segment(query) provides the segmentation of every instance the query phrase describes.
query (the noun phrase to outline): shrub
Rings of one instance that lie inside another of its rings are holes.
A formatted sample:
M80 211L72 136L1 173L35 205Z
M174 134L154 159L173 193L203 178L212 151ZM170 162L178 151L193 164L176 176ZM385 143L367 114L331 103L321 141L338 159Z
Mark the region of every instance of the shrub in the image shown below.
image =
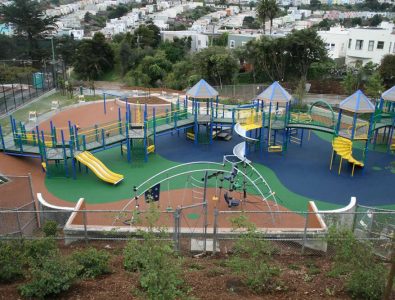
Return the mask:
M349 278L346 283L346 287L347 291L351 293L352 297L358 299L368 299L373 300L377 299L382 299L383 294L385 286L385 278L386 270L382 264L377 264L365 270L360 268L351 273Z
M25 257L28 261L34 261L32 262L38 261L49 256L53 256L57 254L58 250L55 240L51 238L41 238L43 239L25 241L24 253Z
M272 290L278 286L277 280L273 277L279 276L279 269L269 264L270 259L275 250L269 242L263 239L261 235L256 231L253 225L249 224L243 215L231 220L233 227L246 228L248 233L244 233L235 243L233 249L234 253L227 264L236 274L241 275L245 284L252 290L257 292L261 292L264 290Z
M142 288L146 293L147 298L152 299L176 299L183 295L181 288L183 282L181 278L181 261L175 254L170 243L158 241L153 233L143 233L144 241L140 242L135 240L130 241L125 248L124 253L124 266L126 270L134 272L138 271L140 274L140 284Z
M53 237L57 236L57 228L58 224L57 222L52 220L47 220L49 221L46 221L42 229L46 237Z
M0 282L11 282L20 278L23 277L23 270L24 262L22 249L21 245L23 244L16 242L12 242L0 241Z
M328 237L328 243L335 249L336 253L334 257L334 263L330 274L336 276L341 275L345 275L345 285L347 290L354 297L360 299L381 299L384 291L386 274L386 270L382 263L375 258L371 244L365 242L361 242L357 240L351 231L347 230L342 230L330 229Z
M109 260L110 256L108 252L104 250L98 250L91 248L86 250L74 252L72 256L75 261L82 267L78 275L83 278L94 278L100 275L110 273L110 269L108 265Z
M68 259L61 258L60 256L53 256L42 260L38 263L32 263L30 270L30 279L28 283L19 286L19 290L24 297L32 297L43 298L52 295L58 294L69 289L71 285L75 282L77 275L81 268L75 261Z

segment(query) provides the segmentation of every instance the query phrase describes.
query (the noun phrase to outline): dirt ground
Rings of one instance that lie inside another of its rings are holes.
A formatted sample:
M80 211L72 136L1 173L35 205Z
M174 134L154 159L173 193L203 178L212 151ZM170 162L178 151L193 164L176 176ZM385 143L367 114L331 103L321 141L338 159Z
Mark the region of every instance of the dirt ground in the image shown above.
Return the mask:
M195 299L222 299L227 300L252 299L352 299L343 291L344 287L343 279L327 277L327 273L330 269L332 263L326 258L321 256L275 255L271 264L280 268L280 275L277 279L282 282L281 289L268 293L256 294L241 282L240 278L232 273L226 265L227 255L212 257L195 258L190 254L184 256L182 275L185 289L189 291L188 295ZM57 299L107 299L144 299L133 296L139 288L138 274L126 272L123 268L123 260L122 253L125 243L121 242L108 244L108 242L90 242L89 246L93 246L99 249L107 249L111 255L111 260L110 264L112 273L95 279L80 281L73 285L70 290L60 295ZM11 284L0 284L0 299L23 299L18 293L17 288L23 281ZM66 246L61 245L61 251L63 255L68 255L75 251L86 247L83 243Z

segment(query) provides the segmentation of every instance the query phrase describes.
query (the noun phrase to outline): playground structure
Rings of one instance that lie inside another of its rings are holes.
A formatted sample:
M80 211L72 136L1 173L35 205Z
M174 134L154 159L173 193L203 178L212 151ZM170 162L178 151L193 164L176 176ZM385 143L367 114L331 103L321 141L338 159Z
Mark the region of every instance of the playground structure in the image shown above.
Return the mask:
M366 163L368 145L385 141L388 151L394 150L393 135L395 122L394 87L385 93L376 108L360 90L341 102L337 117L332 107L323 101L317 101L304 110L292 109L292 96L276 81L260 94L248 105L231 106L219 104L218 93L205 81L201 80L187 92L185 98L170 104L158 114L156 106L149 110L147 105L136 104L132 106L128 99L116 99L113 104L118 110L118 120L83 128L69 121L67 128L57 128L50 120L50 131L46 132L37 125L29 129L22 123L10 116L11 134L4 135L0 126L0 149L10 155L34 157L40 158L47 175L51 176L54 170L62 170L64 176L76 178L77 163L84 164L103 180L115 185L123 180L122 175L113 173L102 163L94 157L92 153L120 146L121 154L126 154L127 161L141 160L148 161L148 154L157 152L156 141L158 136L169 134L184 134L186 139L192 140L194 144L212 144L215 138L229 140L233 131L245 141L234 146L233 153L240 161L250 162L247 157L250 151L285 153L290 142L302 145L306 131L314 130L333 134L333 148L330 167L338 154L340 158L339 175L343 159L352 164L352 177L356 166L363 167ZM362 151L355 149L354 144L363 144ZM104 113L106 113L106 104L111 102L104 99Z

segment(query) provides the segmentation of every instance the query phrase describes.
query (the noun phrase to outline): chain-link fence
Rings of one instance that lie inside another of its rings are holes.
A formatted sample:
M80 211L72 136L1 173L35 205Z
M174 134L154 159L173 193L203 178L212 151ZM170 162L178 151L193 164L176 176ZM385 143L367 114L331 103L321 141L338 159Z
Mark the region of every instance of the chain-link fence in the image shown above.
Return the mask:
M339 214L331 213L277 211L269 212L208 210L207 206L203 203L169 210L156 211L154 217L150 211L132 210L89 210L77 205L74 210L58 210L47 208L43 210L34 210L34 203L28 203L24 206L13 209L0 209L0 237L5 238L25 237L32 238L38 238L42 235L36 231L38 224L37 215L43 223L48 220L55 220L63 230L59 238L68 243L79 240L106 240L110 241L125 240L138 236L141 230L145 231L150 228L155 231L163 230L168 233L165 238L173 241L175 249L184 252L197 251L206 252L225 252L252 224L256 233L273 244L277 254L317 255L332 255L331 251L327 246L328 225L322 220L335 220ZM343 212L342 217L346 216L353 221L351 229L357 238L370 243L376 254L386 258L390 257L395 224L395 211L372 210L361 206L357 212L349 213ZM332 226L345 227L337 222L331 222ZM70 216L66 222L66 216Z
M16 176L0 175L0 235L4 235L20 237L29 236L33 235L38 227L38 222L35 204L32 191L31 179L30 176Z
M16 79L9 81L4 81L0 82L0 115L13 111L19 107L42 95L55 87L55 84L52 73L45 70L44 71L20 76Z

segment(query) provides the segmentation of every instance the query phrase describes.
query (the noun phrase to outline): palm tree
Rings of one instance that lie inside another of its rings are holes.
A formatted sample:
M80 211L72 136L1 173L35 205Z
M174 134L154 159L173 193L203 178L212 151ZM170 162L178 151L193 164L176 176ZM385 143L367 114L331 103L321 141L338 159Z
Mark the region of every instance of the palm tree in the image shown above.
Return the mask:
M280 10L276 2L276 0L267 0L268 2L267 16L269 17L270 21L270 34L272 33L273 21L274 18L276 17Z
M262 22L262 26L264 34L265 34L266 30L265 25L266 19L268 16L269 5L268 5L270 0L261 0L257 3L256 10L257 16L260 21Z

